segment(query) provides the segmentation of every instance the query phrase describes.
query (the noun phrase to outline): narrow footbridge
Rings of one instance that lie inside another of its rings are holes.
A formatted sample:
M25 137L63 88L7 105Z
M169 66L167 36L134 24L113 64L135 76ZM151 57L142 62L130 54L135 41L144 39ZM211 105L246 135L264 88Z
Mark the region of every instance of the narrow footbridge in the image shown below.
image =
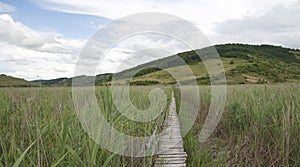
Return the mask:
M165 133L159 138L158 145L158 151L157 157L155 161L155 167L185 167L186 165L186 161L187 155L183 147L183 141L181 133L180 125L177 113L176 112L176 104L174 96L174 93L172 93L172 100L169 109L170 110L164 122L163 128L164 128Z

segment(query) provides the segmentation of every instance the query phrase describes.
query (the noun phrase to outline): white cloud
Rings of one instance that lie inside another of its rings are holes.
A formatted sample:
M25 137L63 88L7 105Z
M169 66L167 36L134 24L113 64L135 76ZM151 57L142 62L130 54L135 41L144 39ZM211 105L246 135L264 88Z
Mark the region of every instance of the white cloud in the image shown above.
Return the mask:
M298 0L288 0L284 1L280 0L230 0L226 1L222 0L213 0L209 1L195 0L177 0L173 1L137 0L127 1L125 6L123 1L114 1L92 0L87 3L83 0L64 1L54 0L44 0L40 1L36 1L41 7L46 9L69 13L73 13L95 15L113 19L140 12L160 12L172 14L183 18L192 22L214 43L242 42L249 43L260 43L279 44L290 47L300 48L298 23L300 24L299 18L300 9Z
M288 6L284 6L280 5L274 7L263 14L258 16L248 16L241 19L236 19L230 20L217 24L217 28L215 34L210 37L215 42L223 43L224 42L233 42L256 43L264 43L282 45L289 47L300 48L300 1L299 1L293 5Z
M6 73L6 74L30 80L40 78L46 79L69 76L73 76L73 72L77 56L84 44L84 42L80 40L65 39L57 34L40 32L32 29L22 23L14 21L14 20L9 14L1 14L0 19L0 73Z
M76 60L73 59L73 55L69 54L61 54L45 52L41 52L13 45L8 43L0 42L0 56L1 54L0 63L0 71L2 74L2 70L6 74L30 80L41 78L47 79L68 76L72 76L73 74L74 65Z
M78 48L82 45L82 42L74 40L68 40L64 39L58 34L41 32L34 30L23 24L19 22L14 21L10 15L6 14L2 14L0 17L0 40L7 42L11 44L42 52L63 53L70 53L79 52Z
M292 4L297 0L288 0L284 1L280 0L259 0L261 1L253 0L212 0L208 1L198 0L168 0L164 1L148 0L142 0L120 1L90 0L88 3L84 0L61 1L59 0L43 0L34 2L37 3L43 8L62 12L95 15L114 19L131 14L142 12L160 12L172 14L183 18L197 24L202 31L207 34L213 33L214 25L216 23L225 21L229 19L238 19L248 15L259 15L277 5L288 5Z
M17 9L15 7L4 3L0 2L0 12L13 12Z

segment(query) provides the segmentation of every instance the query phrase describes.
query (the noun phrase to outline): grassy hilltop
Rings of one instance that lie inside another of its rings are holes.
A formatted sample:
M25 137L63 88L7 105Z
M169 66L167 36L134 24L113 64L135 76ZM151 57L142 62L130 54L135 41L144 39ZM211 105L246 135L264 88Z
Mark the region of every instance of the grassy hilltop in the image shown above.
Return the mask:
M228 84L262 83L294 82L300 82L300 51L281 47L280 46L262 45L227 44L224 45L218 45L215 47L221 58L225 71ZM194 51L183 52L178 54L190 67L200 84L209 84L210 82L206 69L203 63L195 53ZM144 70L143 76L140 71L133 80L132 82L143 81L153 81L164 84L168 84L176 82L174 78L164 70L159 70L151 67ZM172 65L172 60L175 56L171 56L160 60L151 62L145 65L166 64L167 70L179 72L186 65L176 64ZM205 52L206 48L200 50L200 52Z
M221 58L225 70L227 82L229 84L241 84L264 83L270 83L293 82L300 83L300 51L298 50L269 45L257 45L235 44L225 44L223 45L216 45L215 47ZM188 64L193 72L198 82L198 83L206 85L211 83L205 67L203 63L194 51L188 51L144 64L138 66L130 69L125 70L116 74L117 75L125 80L132 74L136 73L134 78L130 81L132 85L168 84L172 84L176 82L175 79L166 71L172 71L180 73L186 64ZM40 80L34 82L49 86L71 86L72 82L72 78L59 78L61 79L49 80ZM110 73L106 74L101 74L96 76L95 81L95 85L101 85L105 83L109 84L112 78L113 74ZM205 48L198 50L200 53L204 53L212 48ZM179 62L175 59L178 56L183 59L186 63ZM163 70L152 66L158 66L163 67ZM84 79L89 76L80 76L79 78Z

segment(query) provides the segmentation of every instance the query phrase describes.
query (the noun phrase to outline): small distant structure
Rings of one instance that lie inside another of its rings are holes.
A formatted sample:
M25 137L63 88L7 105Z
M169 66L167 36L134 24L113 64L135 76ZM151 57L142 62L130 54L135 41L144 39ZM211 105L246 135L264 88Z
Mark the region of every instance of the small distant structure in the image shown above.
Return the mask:
M181 86L181 83L177 82L176 82L175 86Z

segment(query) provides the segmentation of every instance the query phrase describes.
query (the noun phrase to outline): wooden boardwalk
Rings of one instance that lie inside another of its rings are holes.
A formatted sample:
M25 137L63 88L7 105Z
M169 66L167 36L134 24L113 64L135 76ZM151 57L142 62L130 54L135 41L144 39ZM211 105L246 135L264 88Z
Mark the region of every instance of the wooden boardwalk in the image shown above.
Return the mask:
M157 157L155 161L155 167L185 167L186 165L185 160L186 162L187 155L183 147L183 141L181 133L179 120L176 111L176 105L174 95L172 92L172 100L170 106L170 110L167 117L164 122L164 132L162 136L161 136L159 140L158 145Z

